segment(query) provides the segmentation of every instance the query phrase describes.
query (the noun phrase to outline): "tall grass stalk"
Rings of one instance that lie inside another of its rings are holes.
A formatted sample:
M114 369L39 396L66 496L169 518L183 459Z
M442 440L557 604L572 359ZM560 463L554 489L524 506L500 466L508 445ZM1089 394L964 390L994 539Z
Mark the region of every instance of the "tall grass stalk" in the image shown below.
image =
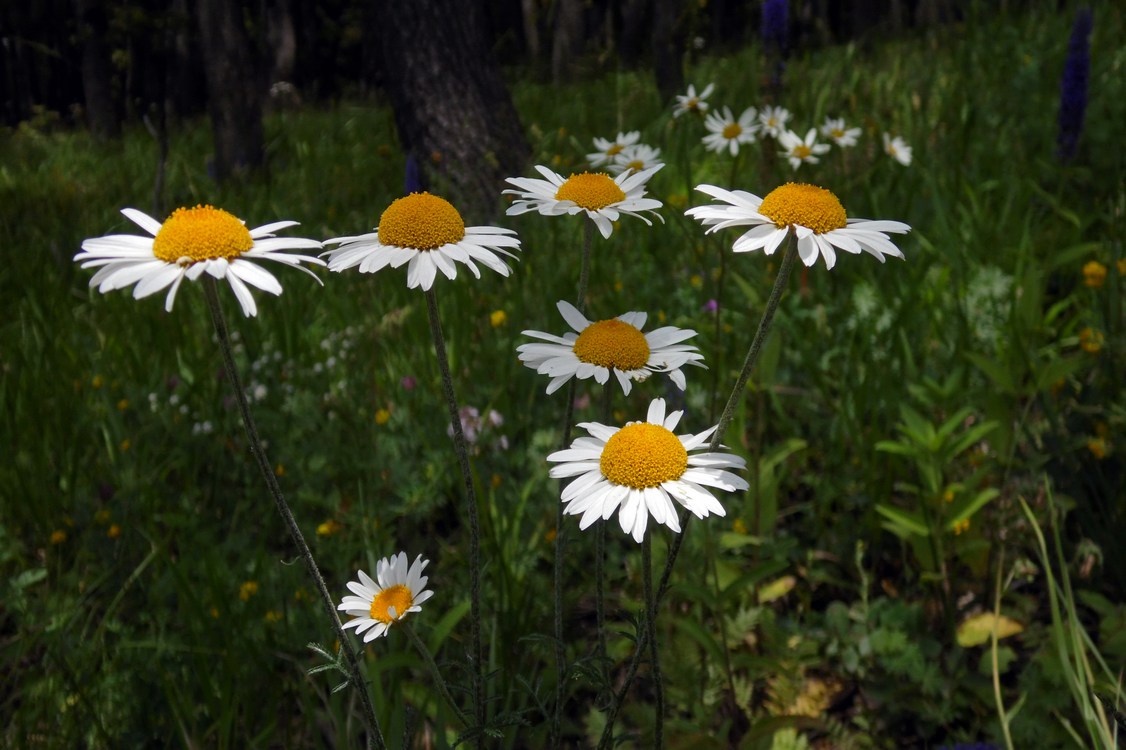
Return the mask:
M236 365L226 323L218 296L215 280L209 276L204 278L205 293L225 367L253 455L269 491L314 582L326 613L335 627L340 646L349 664L350 681L359 693L369 731L368 747L384 748L385 744L372 700L357 657L351 646L338 614L335 604L291 509L283 496L274 471L259 436Z

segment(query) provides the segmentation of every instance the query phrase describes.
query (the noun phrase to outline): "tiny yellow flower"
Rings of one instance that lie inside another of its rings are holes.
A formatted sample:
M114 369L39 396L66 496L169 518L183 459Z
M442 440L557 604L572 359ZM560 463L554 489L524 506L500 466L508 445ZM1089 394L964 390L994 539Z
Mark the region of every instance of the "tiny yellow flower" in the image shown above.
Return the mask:
M274 472L277 477L282 477L286 474L286 469L282 463L278 463L275 467Z
M126 438L121 441L119 448L121 452L125 452L129 451L131 447L131 443L130 439Z
M92 387L96 389L100 389L104 384L104 378L100 375L95 375L92 379L91 383Z
M266 612L264 616L265 621L271 624L279 622L283 619L282 613L276 610L271 609Z
M549 544L554 543L557 537L557 530L554 528L550 528L544 535L544 540Z
M101 509L96 512L94 516L95 522L99 524L105 524L110 520L111 516L110 511L105 509Z
M385 408L380 408L375 415L375 422L379 425L384 425L388 423L391 417L391 412Z
M295 602L300 602L307 601L309 597L307 592L304 588L300 588L294 592L293 598Z
M49 540L52 545L59 545L66 541L67 537L67 533L64 530L58 529L51 533Z
M122 398L117 402L116 407L118 410L124 412L129 408L129 403L128 399Z
M1091 354L1095 354L1102 350L1105 339L1103 332L1087 327L1080 331L1079 338L1079 342L1082 349L1086 352Z
M243 602L247 601L258 592L259 586L256 581L250 580L241 584L239 592L239 597Z
M493 490L499 488L503 481L501 475L497 473L493 473L490 479L490 485Z
M666 322L667 318L665 311L661 310L657 310L657 316L658 322L662 323L662 324Z
M116 539L120 536L122 532L121 528L118 524L114 523L107 529L106 536L110 539Z
M1087 448L1095 458L1101 460L1106 457L1108 449L1107 441L1101 437L1096 437L1088 440L1086 444Z
M343 528L341 524L334 519L330 519L317 526L316 532L318 536L325 537L331 536L339 532Z
M703 278L699 274L695 274L690 277L689 282L692 287L696 289L701 289L703 282Z
M965 532L970 528L970 519L964 519L954 524L952 528L954 535L960 535Z
M497 328L507 324L507 315L505 311L501 309L493 311L490 315L490 323L492 327Z
M748 530L746 525L742 518L736 518L733 523L733 531L737 534L746 535Z
M955 498L955 494L953 488L949 488L944 491L943 498L944 502L948 503L952 502Z
M1126 258L1123 258L1116 261L1116 265L1119 275L1126 276Z
M1084 266L1082 270L1086 286L1093 288L1100 288L1104 285L1108 270L1105 265L1095 260L1087 262Z

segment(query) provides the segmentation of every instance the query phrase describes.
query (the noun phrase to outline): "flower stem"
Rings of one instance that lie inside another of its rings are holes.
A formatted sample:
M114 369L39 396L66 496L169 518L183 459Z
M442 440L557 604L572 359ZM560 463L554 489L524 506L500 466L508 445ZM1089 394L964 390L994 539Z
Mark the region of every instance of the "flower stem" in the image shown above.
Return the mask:
M450 418L455 450L465 486L470 536L471 657L472 665L472 688L475 725L478 730L477 745L481 747L485 722L485 701L483 681L483 657L481 633L480 580L480 534L478 502L446 351L435 293L432 288L425 291L428 315Z
M723 435L730 423L747 382L754 369L763 344L768 334L797 253L797 243L791 231L782 263L742 368L711 439L708 451L713 452L719 448ZM648 635L642 632L623 682L610 706L604 731L598 748L609 748L612 740L614 722L619 708L635 676ZM683 530L675 537L667 555L665 567L655 594L655 607L659 605L662 597L667 590L672 570L693 516L688 513L681 524Z
M459 708L449 691L448 687L439 670L430 651L422 640L415 632L409 623L401 622L400 625L422 658L430 672L436 688L443 699L465 728L469 726L469 720Z
M275 474L258 434L238 372L214 279L209 277L204 279L205 294L222 355L226 373L232 387L252 453L270 493L304 562L307 569L314 581L326 614L334 625L340 646L349 664L351 682L359 693L369 731L368 747L384 748L385 744L372 700L357 657L351 646L338 614L335 604L294 516L282 493Z
M643 569L643 583L645 606L645 630L648 635L650 654L650 666L654 685L655 699L655 717L653 747L657 750L661 750L663 743L664 694L656 632L656 601L653 590L652 575L651 532L643 538L642 547Z
M556 528L553 568L553 593L554 615L553 630L557 680L554 704L549 727L550 746L554 748L560 747L561 737L560 731L562 707L565 699L565 675L567 667L563 633L563 567L565 543L564 505L557 502ZM590 258L595 226L593 221L585 221L584 226L584 237L579 280L575 306L580 313L585 312L586 295L589 279ZM561 449L566 449L570 442L577 378L572 378L568 385L564 419L561 434Z

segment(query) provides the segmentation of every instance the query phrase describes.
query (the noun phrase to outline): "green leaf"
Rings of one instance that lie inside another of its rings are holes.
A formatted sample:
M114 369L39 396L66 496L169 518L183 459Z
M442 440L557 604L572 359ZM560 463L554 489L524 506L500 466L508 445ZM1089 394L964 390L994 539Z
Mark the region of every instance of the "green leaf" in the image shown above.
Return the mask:
M961 647L968 648L984 644L990 640L992 632L996 629L998 640L1023 632L1024 626L1017 621L1004 615L996 616L991 612L983 612L965 619L958 627L956 633L956 640Z
M452 630L457 624L470 610L470 604L469 600L464 600L448 610L434 627L429 637L428 646L433 653L437 652Z
M994 385L1000 391L1007 394L1013 394L1016 389L1010 370L994 360L979 354L970 352L965 355Z
M875 506L877 511L886 518L894 525L909 533L924 537L929 535L929 529L919 514L893 507L885 504L880 503Z
M999 490L992 488L987 488L979 492L970 499L955 504L951 517L945 525L946 530L952 530L954 526L963 521L970 518L985 505L1000 494Z

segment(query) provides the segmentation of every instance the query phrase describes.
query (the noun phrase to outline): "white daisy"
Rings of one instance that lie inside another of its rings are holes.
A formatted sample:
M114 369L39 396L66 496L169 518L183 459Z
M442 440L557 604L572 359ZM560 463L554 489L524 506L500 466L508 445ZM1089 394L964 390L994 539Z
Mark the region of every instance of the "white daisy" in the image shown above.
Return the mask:
M612 140L597 137L593 139L594 146L599 150L593 153L587 154L587 159L592 167L599 167L611 163L616 155L627 147L638 143L640 136L640 131L631 131L629 132L619 132L616 138Z
M836 263L836 249L855 254L865 250L883 263L886 255L903 258L903 253L889 240L888 233L907 233L911 228L906 224L896 221L847 218L845 210L838 199L831 191L809 184L787 183L761 198L746 191L730 191L707 184L698 185L696 189L726 204L701 206L688 209L686 213L709 227L708 233L735 226L748 226L752 227L734 242L734 252L748 252L761 249L769 256L781 245L791 230L797 236L799 255L806 266L812 266L820 254L830 270Z
M454 206L444 199L426 192L410 194L394 201L383 213L374 233L327 240L325 244L339 244L338 248L323 254L329 259L328 266L331 271L339 272L354 267L364 273L375 273L386 267L397 268L408 263L408 288L420 287L425 291L431 288L439 270L451 281L457 276L456 262L466 264L477 279L481 276L476 261L506 277L511 270L500 256L517 257L504 248L519 249L520 241L513 230L489 226L466 227L460 214Z
M546 460L557 464L548 473L553 478L577 477L561 491L566 514L582 516L579 525L584 530L600 518L607 521L617 510L621 529L639 542L643 540L649 516L678 534L681 530L675 500L700 519L712 514L724 516L726 511L706 486L730 492L747 489L748 483L726 469L743 469L745 459L726 453L689 453L707 445L715 426L699 434L677 435L673 433L683 413L677 410L666 416L664 399L655 399L650 403L646 422L634 422L618 428L596 423L580 423L590 436L576 438L569 448L550 454Z
M643 381L655 372L667 373L672 381L683 391L686 386L685 376L679 368L689 364L704 367L698 347L681 343L697 335L694 330L665 326L646 333L641 332L648 315L643 312L628 312L613 319L592 322L567 301L558 301L557 308L574 332L568 332L561 336L527 329L522 334L548 342L523 344L517 348L519 358L526 366L552 378L546 392L550 395L573 377L584 379L592 377L600 384L606 384L612 371L627 396L631 392L632 381Z
M885 132L882 137L885 152L901 164L908 167L912 161L912 149L901 137L897 136L893 138L889 134Z
M301 262L324 265L317 257L282 252L291 249L321 249L321 243L312 239L275 237L272 232L297 225L296 221L281 221L248 230L242 221L226 211L203 205L192 208L178 208L162 223L137 209L125 208L122 213L153 236L113 235L85 240L74 260L85 268L100 267L89 283L103 293L137 284L132 295L140 299L170 287L164 307L170 312L182 280L196 281L205 273L217 279L227 279L246 316L254 316L258 310L248 285L275 295L282 294L282 287L276 278L253 261L272 260L300 269L320 281L315 274L301 266Z
M714 91L714 83L709 83L698 95L693 85L689 84L686 94L682 95L676 95L676 103L674 106L673 116L678 117L686 113L702 114L706 112L709 106L705 99Z
M611 235L614 223L623 214L634 216L651 225L650 221L638 212L643 211L655 212L662 204L658 200L645 197L647 181L662 167L657 166L638 172L624 172L615 179L604 173L589 173L573 174L566 179L546 167L535 166L545 180L518 177L505 180L520 189L508 189L502 192L520 196L505 212L509 215L517 215L532 211L548 216L552 216L585 212L595 224L605 239Z
M612 174L617 175L627 171L639 172L656 167L661 167L665 165L660 159L660 149L643 144L637 144L625 148L614 157L613 163L608 166L608 171Z
M724 107L722 112L713 112L705 117L705 127L710 133L702 139L706 147L710 150L720 153L727 149L732 156L737 155L741 144L749 144L755 142L759 126L756 122L756 110L752 107L745 110L736 121L729 107Z
M358 571L359 582L349 581L346 586L356 596L345 596L337 609L356 618L344 623L343 628L354 627L358 636L368 631L362 640L366 643L385 635L392 624L405 618L407 614L421 611L421 605L433 595L432 591L424 590L429 578L421 573L429 562L418 556L408 569L406 552L401 552L389 558L381 559L377 564L375 581L362 570Z
M778 140L783 149L782 155L787 157L793 169L799 168L802 163L815 163L819 161L818 156L829 151L831 147L827 144L820 144L816 142L817 130L811 128L807 133L804 139L792 131L787 130L781 133Z
M821 128L821 134L825 137L833 141L833 143L839 147L850 147L856 145L858 138L862 131L859 127L848 129L843 118L827 118Z
M785 129L786 123L791 119L791 112L780 106L766 106L759 114L759 121L763 134L778 138Z

